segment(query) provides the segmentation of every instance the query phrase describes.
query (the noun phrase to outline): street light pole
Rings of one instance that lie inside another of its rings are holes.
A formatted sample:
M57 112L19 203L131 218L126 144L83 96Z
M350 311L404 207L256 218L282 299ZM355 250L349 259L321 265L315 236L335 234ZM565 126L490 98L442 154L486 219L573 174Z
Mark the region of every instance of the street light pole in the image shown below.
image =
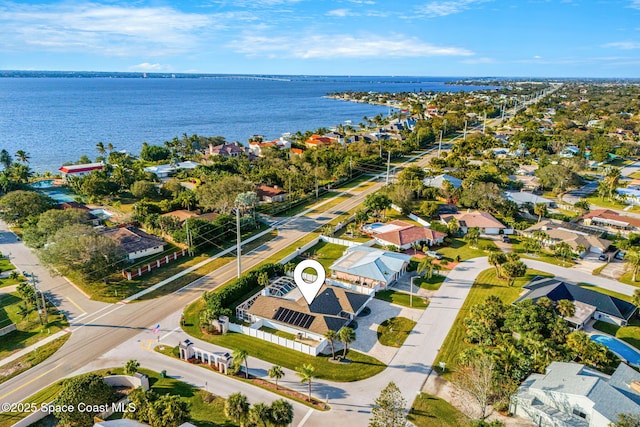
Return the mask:
M240 208L236 206L236 217L237 239L237 277L240 278L241 276L242 271L241 264L241 240L240 217Z
M417 276L414 276L410 278L410 307L412 307L413 292L414 280Z

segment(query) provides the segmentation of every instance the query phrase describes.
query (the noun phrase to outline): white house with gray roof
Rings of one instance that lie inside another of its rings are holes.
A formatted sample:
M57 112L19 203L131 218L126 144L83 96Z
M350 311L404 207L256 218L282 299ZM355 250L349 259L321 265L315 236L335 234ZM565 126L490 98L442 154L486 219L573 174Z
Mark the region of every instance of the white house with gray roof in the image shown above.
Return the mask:
M462 184L462 180L454 177L447 174L443 174L435 176L424 178L423 183L425 186L437 188L443 188L444 182L447 181L455 188L459 188Z
M337 260L330 268L332 272L332 277L375 289L383 289L392 284L405 273L411 259L409 255L386 251L361 245L353 247L347 249L342 257Z
M569 427L608 427L611 423L616 421L619 414L640 414L640 373L622 362L611 376L577 363L553 362L547 367L545 374L532 374L523 383L515 396L511 398L510 412L528 419L538 426Z

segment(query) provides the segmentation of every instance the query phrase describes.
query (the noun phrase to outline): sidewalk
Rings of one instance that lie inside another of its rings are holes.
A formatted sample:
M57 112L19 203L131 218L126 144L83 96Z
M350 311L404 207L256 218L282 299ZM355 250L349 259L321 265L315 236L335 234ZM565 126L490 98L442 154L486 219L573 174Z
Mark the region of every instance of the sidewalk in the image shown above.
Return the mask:
M42 346L47 344L58 338L59 338L71 332L70 329L67 328L47 337L30 346L23 349L0 360L0 367L10 363Z

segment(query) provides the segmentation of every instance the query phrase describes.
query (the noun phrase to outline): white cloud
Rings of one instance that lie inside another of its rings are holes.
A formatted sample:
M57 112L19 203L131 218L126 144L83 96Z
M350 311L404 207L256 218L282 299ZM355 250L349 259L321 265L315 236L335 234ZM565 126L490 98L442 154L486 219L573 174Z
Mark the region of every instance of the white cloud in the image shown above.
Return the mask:
M620 42L615 42L604 44L603 47L608 48L612 48L624 50L629 50L640 49L640 42L624 41Z
M534 55L533 58L534 59L542 59L542 56L538 55Z
M150 63L146 62L128 67L130 71L153 72L168 71L173 67L157 63Z
M475 4L481 4L491 0L446 0L444 1L433 1L417 7L418 13L428 17L440 17L462 12L471 8Z
M335 9L326 13L327 16L342 17L352 16L352 12L348 9Z
M438 46L401 35L396 35L386 38L375 35L363 35L359 36L347 35L320 35L300 38L270 37L248 33L238 40L233 41L229 46L239 52L251 56L265 56L273 58L289 58L316 59L339 58L379 58L383 61L388 58L439 56L470 56L474 53L464 48L455 47Z
M170 7L134 7L86 2L87 3L72 3L29 5L6 3L0 7L0 50L40 50L72 52L98 53L116 56L129 56L138 55L157 56L188 51L195 47L197 40L195 33L200 32L215 26L215 21L212 16L190 13L185 13Z
M347 0L350 2L356 4L361 4L372 5L376 4L376 2L372 0Z
M632 0L630 5L629 6L629 7L637 9L640 9L640 0Z

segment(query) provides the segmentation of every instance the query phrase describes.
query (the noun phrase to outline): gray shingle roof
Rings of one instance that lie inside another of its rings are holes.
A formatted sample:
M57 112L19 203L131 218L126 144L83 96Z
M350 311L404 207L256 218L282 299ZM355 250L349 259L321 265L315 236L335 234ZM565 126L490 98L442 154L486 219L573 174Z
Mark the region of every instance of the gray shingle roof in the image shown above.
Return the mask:
M633 304L611 296L595 291L583 288L577 285L555 279L543 279L533 281L523 287L523 288L529 291L517 299L514 303L517 303L526 299L532 299L535 301L543 297L547 297L555 302L564 299L572 301L579 301L596 307L598 311L621 319L628 320L635 312L636 308Z

